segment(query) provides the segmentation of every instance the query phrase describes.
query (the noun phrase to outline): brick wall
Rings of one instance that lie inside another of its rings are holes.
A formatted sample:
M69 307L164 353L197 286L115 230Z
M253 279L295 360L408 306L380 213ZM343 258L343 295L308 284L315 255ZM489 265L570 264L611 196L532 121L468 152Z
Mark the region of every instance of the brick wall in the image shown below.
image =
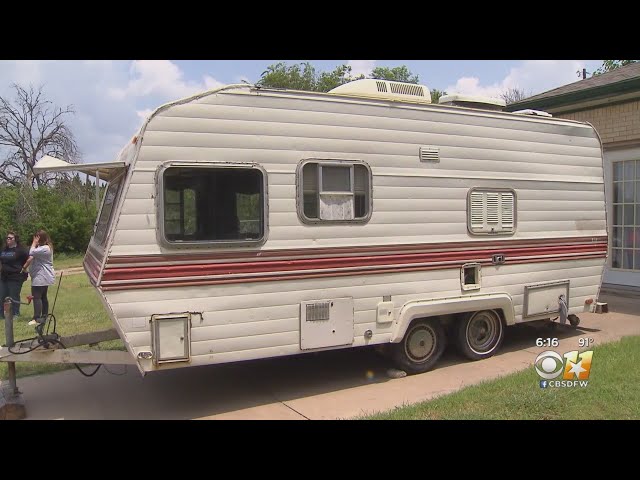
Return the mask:
M590 122L596 129L601 137L603 144L626 141L640 140L640 100L634 100L629 102L608 106L601 107L575 112L561 113L553 114L557 117Z

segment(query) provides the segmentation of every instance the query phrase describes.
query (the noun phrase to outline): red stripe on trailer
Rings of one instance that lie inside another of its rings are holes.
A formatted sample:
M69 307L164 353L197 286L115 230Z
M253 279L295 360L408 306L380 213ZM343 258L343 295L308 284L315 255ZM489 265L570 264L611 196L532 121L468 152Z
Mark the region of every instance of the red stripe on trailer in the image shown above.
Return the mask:
M105 269L102 281L135 280L159 278L238 275L311 270L323 270L377 266L382 267L400 267L407 264L414 264L452 262L490 262L493 255L504 255L510 264L509 257L531 257L582 254L606 254L606 245L598 244L586 244L582 245L554 245L525 248L509 248L482 250L476 250L386 255L318 258L312 259L295 259L271 261L198 264L187 263L180 265L154 266L137 266ZM365 273L369 270L361 270Z
M388 273L397 273L460 268L464 261L457 264L441 265L405 266L397 265L389 267L374 269L361 269L349 271L343 271L329 270L325 272L294 273L284 273L264 276L242 277L228 277L208 279L199 277L177 280L155 281L151 278L138 278L139 282L131 283L120 283L102 284L101 288L105 291L120 290L128 290L152 288L162 288L227 284L249 283L271 281L295 280L328 277L335 277L361 275L368 275ZM508 265L561 261L570 261L605 258L607 252L595 252L575 255L553 255L535 258L526 258L507 260ZM484 265L492 265L491 261L478 262Z

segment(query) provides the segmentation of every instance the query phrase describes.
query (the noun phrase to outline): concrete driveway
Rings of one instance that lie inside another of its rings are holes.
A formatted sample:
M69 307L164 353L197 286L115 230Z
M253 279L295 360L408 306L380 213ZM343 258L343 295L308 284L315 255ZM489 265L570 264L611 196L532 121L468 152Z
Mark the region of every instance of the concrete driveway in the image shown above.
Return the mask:
M565 351L578 348L578 337L587 335L595 340L596 345L628 335L640 335L640 298L609 296L600 299L609 303L610 314L582 314L579 329L560 328L555 331L531 325L521 325L509 328L501 352L492 358L477 362L468 362L449 347L435 370L423 374L393 379L386 374L391 365L370 349L354 349L232 364L189 368L150 374L143 378L134 367L110 366L111 374L103 367L95 377L85 378L75 369L55 374L18 379L29 419L345 419L430 399L485 380L491 379L530 367L538 353L547 349L535 347L535 338L553 336L560 338L560 345L552 350Z

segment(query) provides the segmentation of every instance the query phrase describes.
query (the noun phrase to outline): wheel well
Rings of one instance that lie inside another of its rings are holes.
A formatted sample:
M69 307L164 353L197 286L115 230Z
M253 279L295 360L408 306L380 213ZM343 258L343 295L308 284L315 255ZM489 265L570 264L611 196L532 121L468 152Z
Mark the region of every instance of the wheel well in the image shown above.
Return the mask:
M503 325L503 326L507 326L505 315L503 309L499 308L494 308L496 309L482 309L485 310L489 310L495 312L499 317ZM461 313L454 314L455 318L455 321L459 321L463 319L465 316L473 314L480 310L476 310L478 311L459 312Z
M452 322L452 318L456 314L450 314L446 315L438 315L421 317L417 317L411 320L407 328L407 331L415 323L420 321L431 320L435 319L436 320L445 327Z
M451 324L456 325L458 320L474 312L483 311L494 311L504 324L508 325L515 322L511 296L504 293L487 295L473 295L463 298L448 298L414 301L406 303L399 312L391 337L391 343L396 343L401 341L410 325L417 321L437 319L438 323L445 328L449 328Z
M503 327L507 327L507 324L504 312L502 309L493 309L493 311L497 313L500 319L503 326Z
M451 334L450 330L466 316L477 312L475 311L468 311L466 312L461 312L452 314L418 317L412 319L407 328L407 330L416 322L426 320L436 319L440 323L442 324L445 329L448 336ZM495 312L499 317L503 327L507 326L505 315L503 309L499 308L494 309L487 309Z

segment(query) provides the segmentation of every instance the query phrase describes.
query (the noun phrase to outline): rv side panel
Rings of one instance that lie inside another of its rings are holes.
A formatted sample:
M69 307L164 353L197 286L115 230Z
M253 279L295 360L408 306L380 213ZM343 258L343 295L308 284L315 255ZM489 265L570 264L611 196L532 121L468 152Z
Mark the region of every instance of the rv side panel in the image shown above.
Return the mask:
M395 317L406 302L503 292L511 297L516 321L523 321L524 289L533 284L569 280L569 313L586 311L585 300L596 299L607 249L601 143L591 126L575 122L441 106L419 106L310 93L233 90L208 95L160 110L143 130L128 176L102 271L100 287L133 354L149 351L151 343L149 320L155 314L191 312L191 362L156 366L149 360L140 360L144 370L243 360L301 353L301 302L348 298L353 300L353 346L390 342L395 322L379 322L377 306L390 296ZM266 240L256 246L171 246L159 238L161 215L159 175L168 162L187 165L257 165L265 172L268 201ZM370 170L372 212L367 222L348 224L308 224L299 216L300 190L299 167L304 160L364 162ZM496 189L514 193L514 233L506 235L470 234L468 198L471 189ZM474 262L481 265L481 285L472 291L461 288L461 265ZM421 147L437 146L437 160L420 161ZM505 264L494 264L493 255L505 256Z

